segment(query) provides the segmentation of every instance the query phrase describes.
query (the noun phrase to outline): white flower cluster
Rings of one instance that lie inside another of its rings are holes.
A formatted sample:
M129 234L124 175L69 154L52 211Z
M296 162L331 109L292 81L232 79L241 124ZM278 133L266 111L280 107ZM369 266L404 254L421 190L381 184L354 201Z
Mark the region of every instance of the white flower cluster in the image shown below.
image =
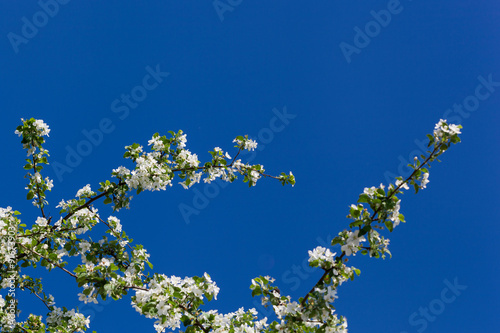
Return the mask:
M78 245L78 246L80 250L79 253L81 255L81 259L84 264L86 264L87 263L86 254L91 248L91 244L88 242L82 239Z
M136 189L154 191L165 190L167 186L172 186L172 180L174 176L172 170L176 168L183 169L192 169L189 175L190 182L189 186L185 182L181 184L186 188L195 183L199 182L202 174L193 172L198 167L199 163L197 155L184 148L187 142L186 135L179 131L170 142L177 144L177 150L171 150L165 143L167 139L156 134L148 142L149 145L153 145L153 152L149 153L142 153L143 147L136 144L125 147L128 151L126 157L132 159L136 164L135 169L131 171L122 166L113 170L113 175L121 179L125 179L126 184L132 189ZM168 155L172 155L173 161L168 159Z
M370 244L370 248L369 253L370 257L380 257L385 258L385 254L387 253L391 254L388 248L389 244L389 239L386 239L380 235L377 231L372 229L368 234L368 236Z
M90 184L88 184L81 189L77 191L76 196L76 197L80 198L85 197L89 197L96 194L96 193L91 190Z
M76 332L84 332L89 326L90 320L90 316L86 317L82 314L77 312L73 309L69 311L65 311L59 307L55 307L50 313L46 320L50 327L56 327L61 325L69 330L67 331Z
M156 135L152 137L152 139L148 141L148 145L150 146L153 145L152 149L155 150L162 150L165 148L165 144L164 143L159 135Z
M14 215L17 213L9 206L6 208L0 208L0 262L7 266L15 264L16 256L15 235L17 231L17 226L19 221ZM2 288L7 288L3 285L9 282L9 279L2 279Z
M348 236L346 241L344 245L342 245L341 250L347 255L345 256L355 255L361 245L361 241L362 242L367 240L362 236L358 238L359 230L355 230L354 232L350 231L346 231Z
M192 154L189 150L185 149L182 149L180 153L178 154L177 159L177 163L178 167L183 168L193 168L198 167L198 166L200 162L199 162L197 154Z
M257 320L258 312L253 308L245 311L242 307L236 311L225 314L221 314L216 310L212 310L204 312L197 318L199 322L210 323L213 332L220 333L232 332L247 333L252 333L259 332L268 326L266 317L260 320Z
M98 304L97 296L95 292L96 291L94 287L93 287L88 284L83 284L84 292L80 293L78 293L79 299L79 301L83 301L85 304L90 303Z
M230 160L231 158L228 152L224 152L220 147L215 147L213 154L211 151L213 158L212 167L205 169L206 175L204 179L204 183L210 183L218 178L230 182L236 179L235 174L243 165L239 159L233 163L234 168L226 167L227 163L226 159ZM189 186L190 186L199 181L200 176L201 178L202 172L196 174L196 179L194 179ZM180 184L187 188L183 183Z
M36 120L35 119L33 124L36 129L39 133L40 136L49 136L50 131L49 127L43 120L39 119ZM23 135L22 131L20 131L16 129L15 132L18 136L22 136ZM25 120L23 119L21 119L23 122L24 124Z
M429 182L429 173L425 172L422 176L420 180L421 181L420 188L422 189L426 188L426 186Z
M376 194L377 188L373 186L369 188L364 188L364 189L363 193L367 195L371 198L373 198L377 197L377 192ZM383 189L384 187L382 183L379 187Z
M104 288L107 296L115 298L122 298L123 285L129 287L142 285L139 273L144 270L144 264L148 259L149 255L144 248L139 247L132 251L132 256L129 261L129 254L121 249L109 243L107 237L103 237L99 242L94 242L90 243L85 240L80 240L78 247L78 254L80 254L83 265L79 265L75 271L77 275L83 275L89 278L93 276L106 279L106 285ZM80 301L97 303L97 297L103 291L97 289L102 287L89 282L83 285L83 291L78 294ZM95 253L101 251L108 254L110 250L116 252L113 256L107 255L99 259L96 257ZM117 274L117 269L120 265L122 268L124 263L126 268L122 275ZM91 257L87 256L89 251L94 252Z
M79 235L87 232L100 221L98 219L99 216L97 208L92 207L91 210L87 209L81 209L74 212L72 216L68 219L64 221L64 223L74 229L76 234ZM59 228L58 223L54 224Z
M53 187L53 181L48 177L43 178L39 172L34 172L36 173L32 175L29 171L25 177L30 179L30 183L25 187L29 194L28 196L33 199L32 204L36 207L40 207L40 204L46 205L49 203L45 199L45 191L47 190L51 191ZM48 152L44 150L44 153L35 154L37 160L41 159L43 154ZM28 153L32 154L35 150L29 150ZM41 196L42 200L39 199L39 193ZM30 162L30 166L33 167L33 166Z
M186 147L187 139L187 134L183 134L179 136L178 135L178 140L177 147L180 149L182 149ZM181 131L180 131L181 133L183 132Z
M5 208L0 207L0 219L7 218L11 217L13 212L12 209L12 207L8 206L9 207Z
M268 306L268 304L272 304L274 312L279 319L285 319L283 318L290 315L293 316L300 315L302 308L300 304L294 301L291 301L291 296L282 296L278 288L274 288L271 284L276 280L268 276L252 279L252 284L250 287L255 295L262 295L261 301L264 306ZM321 256L319 254L318 258Z
M7 228L10 223L15 221L13 214L12 208L9 206L6 208L1 208L0 206L0 236L4 236L8 234Z
M331 278L328 284L322 284L314 289L313 293L308 294L308 301L302 305L298 302L292 301L290 296L285 296L281 295L279 290L270 284L275 280L267 276L253 279L250 287L253 296L262 295L262 303L265 307L271 304L280 322L273 322L270 326L272 332L299 332L308 329L307 331L312 331L324 329L327 332L346 332L347 326L346 320L342 317L338 318L331 303L337 298L337 293L336 288L345 281L353 276L353 270L338 260L329 273ZM317 247L314 251L309 251L314 260L324 257L327 251ZM326 255L326 257L331 257L331 255ZM296 325L300 322L300 326Z
M35 121L35 127L36 127L38 131L40 131L41 136L49 136L50 131L49 127L43 120L39 119Z
M201 167L197 154L193 154L185 148L187 140L185 135L180 131L176 134L171 132L172 138L168 139L164 136L160 137L156 132L148 142L154 152L147 153L143 152L143 147L137 144L125 147L127 151L125 157L136 163L136 167L132 171L123 166L113 170L113 176L118 178L128 186L128 190L135 189L139 191L146 190L165 190L167 186L172 186L172 181L174 177L174 172L180 172L180 177L184 180L178 183L186 189L201 181L205 172L204 182L209 183L219 178L230 183L237 178L237 174L245 175L245 180L252 186L256 185L257 180L261 178L264 170L262 165L253 165L243 164L240 159L229 162L231 156L219 147L215 147L212 156L212 160ZM234 139L240 149L254 150L257 146L256 141L241 136ZM117 187L113 193L118 200L114 200L116 208L128 207L128 203L125 199L127 190L117 193L124 187ZM293 185L295 181L292 174L284 176L278 179ZM101 186L104 191L110 189L111 184Z
M289 315L296 315L300 310L300 304L294 301L292 303L290 300L290 296L287 296L286 300L281 299L282 303L278 305L273 305L273 307L274 311L279 319L281 319L286 316ZM275 297L279 298L279 294L275 290L274 293L276 293Z
M392 212L389 218L392 222L393 220L393 226L395 227L399 225L400 221L400 206L401 200L396 201L396 205L392 211Z
M326 289L316 288L315 287L315 291L320 292L318 293L323 294L324 300L329 303L335 302L334 301L337 297L338 299L337 293L337 289L336 291L335 287L330 285Z
M249 177L254 185L255 183L256 185L257 180L261 178L261 174L258 172L254 170L253 170L249 172Z
M321 246L317 246L314 250L310 250L308 251L309 257L308 261L312 267L319 267L327 269L333 266L334 264L334 256L337 254L331 252L330 249Z
M233 143L237 143L237 145L243 149L251 151L255 150L257 147L257 142L254 140L246 138L238 137L233 140Z
M38 226L43 227L47 226L48 224L48 222L46 218L42 217L37 217L37 220L35 222Z
M112 227L114 232L120 234L122 230L122 226L119 219L118 218L113 216L109 216L108 219L108 224Z
M162 274L155 274L149 285L149 290L137 290L135 295L132 299L132 304L137 311L149 318L155 318L159 320L154 324L157 332L162 332L167 328L175 329L180 327L180 321L183 312L182 307L187 307L188 303L202 301L204 296L217 298L220 289L217 286L211 279L209 275L205 273L203 278L195 279L190 277L182 278L174 276L168 277ZM177 304L177 306L172 305Z
M339 320L335 315L333 319L331 320L333 323L325 328L325 333L347 333L347 320L344 318L341 319L343 320Z
M225 158L230 159L231 159L231 155L230 157L229 153L225 152L225 156L223 150L219 147L215 147L214 150L214 152L216 152L220 154L220 155L224 155Z
M159 164L157 160L158 154L157 152L144 154L135 160L137 164L135 169L130 172L130 177L125 180L129 188L136 189L140 188L144 190L154 191L165 190L167 186L172 186L171 181L171 177L167 172L163 166ZM126 172L122 166L118 171L122 173Z
M402 186L400 187L407 190L409 190L409 187L407 183L400 179L397 179L395 182L396 187Z
M461 134L460 126L452 124L447 124L447 120L440 119L440 120L435 126L434 133L434 137L439 140L440 139L445 135L443 134L447 134L451 136L458 134Z

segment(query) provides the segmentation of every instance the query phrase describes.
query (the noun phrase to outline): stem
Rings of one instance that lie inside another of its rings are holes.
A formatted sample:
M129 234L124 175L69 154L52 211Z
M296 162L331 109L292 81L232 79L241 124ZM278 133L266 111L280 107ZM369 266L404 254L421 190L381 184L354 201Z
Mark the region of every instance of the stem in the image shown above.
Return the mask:
M40 208L41 209L42 217L46 218L43 207L43 201L40 195L40 189L39 184L35 179L36 186L35 184L36 189L37 197ZM36 168L36 164L35 153L33 152L32 156L33 166L34 176L35 176L37 172ZM33 140L31 145L34 146L33 143L34 143Z
M185 308L182 304L178 304L178 306L186 312L190 314L194 317L195 322L194 326L196 326L198 327L206 333L210 332L211 326L208 328L204 328L202 324L198 321L197 317L189 312L189 309Z
M112 231L114 236L119 239L122 239L120 235L115 233L114 230L107 222L103 220L100 216L96 215L96 217ZM133 251L134 250L127 242L127 247L131 250ZM87 208L92 212L88 206Z
M78 211L84 208L89 207L91 203L108 194L110 194L110 191L108 190L92 198L84 204L78 207L74 210L67 214L63 219L63 220L67 220L68 219L72 216Z
M33 289L32 292L38 299L40 299L49 310L51 310L49 306L47 304L44 299L42 299L36 292L35 293Z
M20 243L16 243L16 244L21 246L22 247L26 250L31 252L44 259L51 264L59 268L73 277L76 278L77 276L71 272L60 265L52 262L50 259L46 258L42 255L31 249L29 249L22 244Z

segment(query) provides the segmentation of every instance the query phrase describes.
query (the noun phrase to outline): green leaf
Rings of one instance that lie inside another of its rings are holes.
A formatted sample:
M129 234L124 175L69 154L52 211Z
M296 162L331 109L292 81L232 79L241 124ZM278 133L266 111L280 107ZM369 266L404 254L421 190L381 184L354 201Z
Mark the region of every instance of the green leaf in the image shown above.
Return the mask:
M336 236L338 237L333 238L331 242L331 245L334 246L334 245L342 243L342 238L340 236Z
M359 226L363 224L365 222L362 220L357 220L349 224L349 225L351 228Z
M189 326L191 323L191 319L188 318L190 317L184 316L180 318L182 319L181 320L184 326Z
M34 195L33 191L29 191L27 195L27 200L29 200L33 199Z
M367 225L363 227L360 231L358 235L359 237L363 235L364 235L369 232L372 228L370 225Z
M368 195L363 193L359 195L359 198L357 202L360 203L368 203L369 201L369 197Z
M393 231L393 225L391 221L385 221L385 224L388 230L391 232Z
M258 296L262 294L262 290L260 286L256 286L255 289L252 290L252 297Z

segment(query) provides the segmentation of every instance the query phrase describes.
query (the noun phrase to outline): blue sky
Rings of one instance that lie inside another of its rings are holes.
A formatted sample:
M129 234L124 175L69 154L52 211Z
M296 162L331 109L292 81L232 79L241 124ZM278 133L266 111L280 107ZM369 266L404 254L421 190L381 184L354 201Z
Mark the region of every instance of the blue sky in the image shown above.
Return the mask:
M56 205L62 198L69 199L87 183L96 189L123 160L124 146L136 142L146 145L152 133L182 130L188 134L188 148L204 161L215 145L231 152L233 137L246 133L261 144L257 153L244 155L273 174L291 171L296 175L296 187L283 187L276 181L262 179L254 189L241 182L209 186L202 184L187 191L177 186L165 192L145 193L132 199L131 210L117 213L127 233L149 250L156 271L182 277L209 273L221 289L218 301L209 305L225 312L256 306L249 291L250 280L259 275L273 275L281 291L297 299L306 293L322 274L303 267L309 250L328 241L347 226L348 207L366 187L389 182L394 175L409 175L403 166L420 150L421 143L441 117L463 125L462 143L453 147L431 169L428 188L417 195L405 193L401 209L407 220L390 235L393 258L383 261L356 255L349 263L361 269L361 277L340 287L337 311L348 318L350 332L495 332L500 328L494 314L500 310L499 270L497 241L499 208L498 191L500 78L499 41L500 4L494 1L312 1L209 1L188 3L184 1L61 1L0 2L0 86L3 189L0 204L20 210L23 223L33 223L38 213L25 199L24 157L19 138L13 133L21 117L45 119L52 131L45 147L50 150L52 165L44 171L56 184L49 196L50 213L57 217ZM92 318L91 328L101 332L153 331L153 321L141 317L129 306L130 300L85 306L79 303L75 282L62 272L36 271L59 306L77 307ZM20 295L21 307L46 314L33 295ZM102 216L110 214L109 207L99 206ZM180 212L188 206L192 215Z

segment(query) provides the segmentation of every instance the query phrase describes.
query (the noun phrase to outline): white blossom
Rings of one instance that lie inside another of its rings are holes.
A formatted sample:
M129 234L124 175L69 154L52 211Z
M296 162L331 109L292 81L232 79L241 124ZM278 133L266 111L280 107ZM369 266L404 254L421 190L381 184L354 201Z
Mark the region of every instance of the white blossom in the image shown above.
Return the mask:
M435 138L439 139L443 137L444 133L451 135L460 134L461 134L460 126L459 128L458 125L451 124L447 124L447 120L440 119L440 121L435 125L434 136Z
M112 172L117 174L119 177L123 177L128 175L130 174L130 170L125 167L121 166L116 169L113 169Z
M401 200L396 201L396 205L392 211L392 213L389 218L392 222L393 220L393 226L395 227L399 225L400 221L399 214L400 216L400 206Z
M335 264L334 263L334 256L337 254L331 252L330 249L321 246L317 246L314 250L310 251L308 251L309 257L308 261L311 263L312 262L318 260L328 263L331 265ZM325 266L320 263L321 267Z
M49 127L43 120L37 119L34 124L38 131L39 130L41 132L41 136L49 136L50 129L49 128Z
M113 216L109 216L108 219L108 223L113 229L116 233L121 233L122 229L122 226L119 219L118 218Z
M53 187L54 186L53 184L53 180L52 180L47 177L46 176L45 181L46 185L48 190L50 191Z
M153 145L153 147L151 147L155 150L161 150L165 148L164 144L160 137L158 136L154 137L152 137L152 139L148 141L148 145Z
M429 178L429 173L424 173L422 177L421 182L420 188L423 189L427 187L425 186L429 183L428 176Z
M84 196L86 197L95 194L91 189L90 184L85 185L82 189L78 190L75 196L80 198Z
M397 179L395 183L396 187L400 187L398 186L402 185L401 188L403 188L407 190L409 190L409 187L407 183L402 181L402 180Z
M48 223L46 218L42 217L37 217L37 220L34 222L41 227L43 227L47 226L47 222Z
M358 237L359 230L355 230L354 232L348 231L347 230L348 236L345 245L342 246L341 249L347 256L354 255L359 249L360 243L367 240L363 237L364 236Z
M236 143L244 149L251 151L255 150L257 146L257 142L254 140L250 139L246 139L242 140L236 138L232 141L235 143Z

